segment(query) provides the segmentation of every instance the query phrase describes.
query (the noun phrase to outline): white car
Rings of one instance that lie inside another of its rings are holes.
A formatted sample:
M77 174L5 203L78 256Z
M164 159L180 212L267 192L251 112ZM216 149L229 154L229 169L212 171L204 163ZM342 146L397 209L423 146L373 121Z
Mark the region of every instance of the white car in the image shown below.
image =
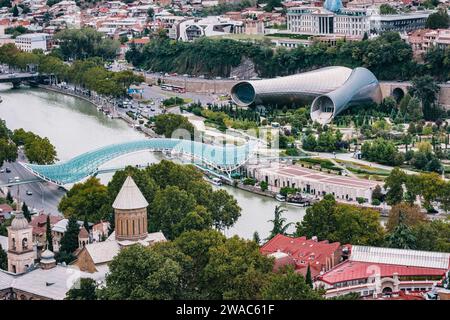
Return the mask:
M19 182L20 180L20 178L18 177L14 177L14 181Z

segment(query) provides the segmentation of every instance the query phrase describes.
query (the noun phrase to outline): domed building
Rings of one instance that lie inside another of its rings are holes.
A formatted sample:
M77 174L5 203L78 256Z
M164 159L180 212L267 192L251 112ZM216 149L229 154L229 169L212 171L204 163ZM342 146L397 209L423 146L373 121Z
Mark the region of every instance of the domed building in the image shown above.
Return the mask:
M148 235L147 228L147 209L148 203L132 178L128 175L112 206L115 213L115 234L116 240L128 240L132 241L145 239Z
M8 271L17 274L26 272L30 267L34 265L34 261L36 258L36 253L33 247L32 238L32 226L30 226L27 220L24 216L22 212L17 212L13 220L10 227L8 227L8 250L7 254L8 260Z
M147 220L147 211L148 203L136 184L129 175L124 182L112 206L114 210L115 218L115 231L111 233L106 241L85 244L81 249L77 255L77 260L73 263L82 271L92 273L106 273L108 270L108 264L119 252L123 248L138 243L144 246L149 246L162 241L167 241L162 232L148 233Z
M343 6L342 1L340 0L326 0L324 3L324 8L330 11L335 12L335 13L340 11Z

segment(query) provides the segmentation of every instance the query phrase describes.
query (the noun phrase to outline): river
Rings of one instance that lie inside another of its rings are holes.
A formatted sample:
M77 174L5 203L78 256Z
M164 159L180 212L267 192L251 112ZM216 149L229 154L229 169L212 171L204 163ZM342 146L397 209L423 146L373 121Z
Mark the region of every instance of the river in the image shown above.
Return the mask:
M67 160L77 155L106 145L144 138L143 134L136 131L121 120L113 120L97 111L95 107L84 100L40 89L33 89L25 88L12 90L10 85L0 84L0 96L4 99L0 106L0 118L5 120L10 129L23 128L28 131L32 131L41 136L46 137L54 144L60 160ZM273 218L274 207L278 204L276 200L227 186L222 186L236 198L242 209L241 217L233 227L226 231L227 236L238 235L244 238L250 239L256 230L262 239L268 236L271 228L271 223L267 221ZM148 152L142 152L115 159L104 165L104 167L115 167L127 164L143 164L161 161L161 155ZM305 209L288 205L284 216L288 222L299 222L305 214ZM105 174L98 177L105 185L113 174ZM293 231L295 226L291 226L289 231Z

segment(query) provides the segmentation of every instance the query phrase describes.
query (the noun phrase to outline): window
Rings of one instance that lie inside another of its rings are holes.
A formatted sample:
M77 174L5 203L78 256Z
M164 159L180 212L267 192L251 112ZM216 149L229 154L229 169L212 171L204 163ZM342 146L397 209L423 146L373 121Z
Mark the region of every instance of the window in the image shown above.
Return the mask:
M28 249L28 243L27 238L24 238L22 241L22 249L24 250Z

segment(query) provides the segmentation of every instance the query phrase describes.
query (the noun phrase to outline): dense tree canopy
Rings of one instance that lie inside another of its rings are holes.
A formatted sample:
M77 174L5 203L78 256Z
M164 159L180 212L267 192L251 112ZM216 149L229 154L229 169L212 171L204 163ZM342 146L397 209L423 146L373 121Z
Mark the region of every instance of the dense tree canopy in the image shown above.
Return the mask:
M62 198L58 206L58 210L62 212L67 217L74 217L81 221L87 217L89 221L96 222L107 218L102 210L103 206L108 203L108 192L107 187L101 184L98 178L92 177L85 182L75 184Z
M446 9L439 9L437 12L431 13L427 19L426 24L426 28L433 29L438 29L443 28L441 29L446 29L449 27L450 23L450 17L449 17Z
M318 43L308 47L300 46L291 50L281 48L274 50L264 42L258 43L243 42L226 39L216 39L200 38L193 42L173 42L165 35L159 35L143 48L142 52L135 51L132 56L128 54L127 59L135 64L154 71L186 73L191 74L207 74L213 76L229 76L230 70L240 64L243 58L248 58L252 60L260 76L269 77L291 74L331 65L341 65L350 67L363 66L369 68L380 79L405 79L414 73L420 70L412 59L412 48L403 41L397 33L386 32L375 39L356 42L339 41L333 51L326 45Z
M163 135L167 138L181 138L190 140L194 138L194 126L189 122L188 118L184 117L185 116L170 113L159 115L155 117L155 132L158 134Z
M81 29L65 29L55 34L54 39L58 41L60 52L65 59L70 59L74 60L79 59L85 59L91 57L101 57L104 59L113 59L116 57L119 47L119 42L108 38L103 34L92 28L83 28Z
M269 299L269 294L278 296L284 293L284 287L266 287L273 268L273 260L261 254L257 245L252 241L245 240L235 237L227 239L217 231L211 230L185 232L172 242L160 243L150 247L136 245L123 249L110 264L110 272L106 278L106 288L99 290L99 297L106 299L255 299L263 297L261 293L264 286ZM309 287L304 288L299 277L288 274L291 278L296 280L294 287L303 291L296 293L296 297L305 299L318 296Z
M320 240L338 241L342 243L348 243L364 245L378 245L382 243L384 235L383 229L379 222L379 214L375 210L337 203L333 196L328 194L323 199L307 209L306 214L301 222L297 224L296 236L306 236L310 238L316 235Z
M287 268L278 273L273 273L270 278L262 289L262 298L266 300L318 300L323 299L318 291L314 290L306 283L305 278L301 274L297 273L291 268Z

